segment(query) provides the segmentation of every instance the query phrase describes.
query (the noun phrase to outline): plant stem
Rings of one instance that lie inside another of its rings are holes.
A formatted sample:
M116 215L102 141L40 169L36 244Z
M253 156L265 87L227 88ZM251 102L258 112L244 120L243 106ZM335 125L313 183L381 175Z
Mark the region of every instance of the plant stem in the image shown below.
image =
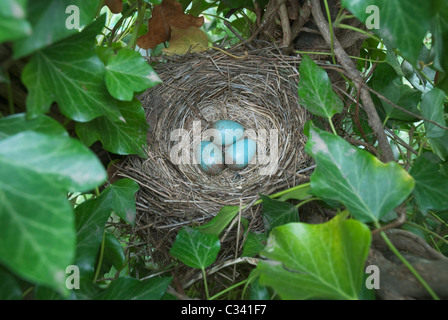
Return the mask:
M335 129L334 125L330 117L328 118L330 126L334 135L337 135L337 133Z
M13 115L15 112L13 99L12 92L11 82L10 78L9 73L10 72L6 71L6 75L7 79L6 80L8 100L9 111L10 115Z
M103 258L104 256L105 238L105 230L104 230L100 249L100 253L96 270L95 269L95 274L93 280L94 284L98 278L102 263Z
M303 201L296 205L296 208L298 208L307 203L313 201L320 200L320 198L314 197L307 199Z
M142 24L146 9L146 2L142 2L142 0L137 0L138 6L138 13L136 21L133 32L132 33L130 41L129 40L128 48L135 50L135 48L140 28L141 24Z
M269 196L268 197L272 199L277 198L294 190L305 188L309 186L310 184L309 182L284 190L283 190L277 193L273 194ZM259 199L252 205L256 205L262 202L262 199ZM244 206L243 208L245 208Z
M244 284L249 280L245 279L247 280L244 280L227 288L220 292L209 298L209 300L213 300L217 298L225 293L226 293L239 286Z
M327 0L324 0L325 7L327 16L327 21L328 19L330 33L331 39L331 45L330 45L332 60L333 60L333 64L336 64L336 61L334 51L334 39L333 28L331 18L331 16Z
M405 221L405 224L407 224L413 227L424 231L440 240L445 243L448 244L448 240L436 233L415 223L409 221Z
M428 292L434 300L440 300L438 296L437 295L427 283L414 268L401 254L398 250L389 239L384 231L381 231L380 234L386 244L389 248L402 262L422 285ZM376 228L380 228L379 222L375 222L375 226Z
M382 40L374 35L361 29L354 27L353 26L340 23L337 26L338 28L347 29L351 30L356 31L369 37L379 42L380 43L382 43Z
M209 292L207 283L206 278L206 273L204 268L201 268L203 276L204 284L206 295L207 300L210 300Z

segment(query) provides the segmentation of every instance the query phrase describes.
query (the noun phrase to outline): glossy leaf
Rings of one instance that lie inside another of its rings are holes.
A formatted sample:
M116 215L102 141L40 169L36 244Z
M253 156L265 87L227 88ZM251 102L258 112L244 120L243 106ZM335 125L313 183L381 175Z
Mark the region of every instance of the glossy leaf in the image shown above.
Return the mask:
M411 88L411 87L402 83L402 78L398 76L393 68L386 64L380 64L376 69L368 84L375 90L399 106L415 114L419 115L418 104L421 99L421 92ZM396 108L392 105L380 99L382 107L387 117L407 121L411 121L416 119L415 117Z
M218 214L211 220L205 224L197 227L195 229L199 230L203 233L208 234L213 234L218 236L229 224L236 216L240 210L240 206L223 206L220 210Z
M306 108L315 115L330 118L336 113L340 113L343 108L343 104L340 98L332 89L332 84L325 70L320 67L305 54L299 68L300 79L298 87L298 92L300 100L300 104Z
M122 267L125 261L125 257L122 246L120 242L112 233L106 232L105 235L104 256L103 261L103 265L113 265L118 271Z
M59 135L62 136L68 136L67 132L57 121L50 117L43 115L38 117L34 119L27 119L25 113L19 113L4 118L0 118L0 139L2 139L12 135L27 131L32 131L41 133L48 134L55 136Z
M310 190L311 192L310 184L306 184L300 185L289 189L284 192L277 200L284 201L291 200L289 199L299 200L303 200L307 199L311 197Z
M103 62L99 59L94 50L95 38L101 30L104 24L104 16L79 33L44 49L34 54L24 69L22 75L22 80L29 91L26 102L28 116L33 117L48 112L52 103L57 102L62 113L69 118L78 121L85 122L103 115L114 121L123 120L115 100L108 92L104 83L105 69Z
M421 211L425 213L430 209L440 210L448 208L448 177L440 172L440 159L432 153L424 153L416 160L410 171L410 173L415 180L415 188L414 192L415 199Z
M257 268L260 273L260 284L271 287L277 292L282 299L358 299L362 284L364 267L370 245L371 239L370 231L367 226L355 220L346 220L339 215L325 223L314 225L302 223L292 223L275 228L271 233L266 247L261 254L268 260L260 260Z
M29 0L27 8L27 18L32 27L32 35L21 39L14 43L14 58L17 59L30 54L35 51L51 45L74 34L78 33L79 29L73 27L79 20L79 28L83 27L89 24L94 18L99 5L99 0L93 0L89 1L81 0L41 0L37 1Z
M446 126L446 122L444 118L444 109L445 93L438 88L434 88L433 90L424 95L420 107L422 111L422 115L427 119L431 120L443 126ZM426 134L428 138L439 138L443 136L446 132L446 130L426 121L425 123Z
M0 207L0 243L9 244L0 246L0 260L8 268L22 277L35 283L49 286L60 291L65 290L65 268L72 263L75 251L75 235L73 211L66 197L68 191L85 191L93 188L103 182L106 177L105 170L95 155L77 140L62 136L54 136L30 131L17 134L0 140Z
M411 2L407 0L397 0L393 1L385 0L342 0L341 4L355 15L361 22L365 23L367 19L373 18L374 11L367 11L368 7L372 5L376 6L379 20L379 29L371 29L386 41L386 45L392 49L397 48L413 65L417 63L420 47L424 37L430 29L430 23L433 13L432 11L433 1Z
M30 24L26 18L27 6L28 0L4 0L1 5L2 9L0 12L0 43L8 41L16 40L32 34L32 29Z
M262 249L266 246L267 238L267 237L265 233L260 233L248 232L245 242L244 241L242 256L253 257L259 254Z
M135 195L139 188L138 184L134 181L130 179L120 179L110 186L103 192L105 197L107 197L106 201L110 202L110 205L114 212L116 214L125 221L133 226L135 222L136 210Z
M204 269L214 262L220 249L220 243L217 235L213 234L205 234L195 229L189 227L185 227L180 230L170 251L170 254L181 261L188 266L199 269Z
M433 39L433 46L435 53L434 62L434 66L437 70L442 71L448 72L448 6L443 1L439 1L439 6L434 6L434 10L435 14L432 25L431 31Z
M153 278L141 281L135 278L121 277L111 282L108 288L103 292L94 298L96 300L160 300L167 289L172 280L172 277Z
M125 121L112 121L107 116L99 117L88 122L84 123L76 123L76 132L83 142L88 146L92 145L96 141L101 141L105 149L116 154L126 155L129 154L136 154L142 157L147 157L145 150L147 145L146 140L148 125L145 117L145 113L141 104L136 98L130 102L116 102L122 116Z
M75 209L77 239L76 256L76 263L80 268L83 277L91 278L94 272L96 257L103 238L104 230L107 220L113 211L119 215L124 217L132 222L135 215L135 194L136 189L135 182L127 179L123 179L118 181L104 190L99 197L88 200L84 202Z
M277 226L291 222L299 222L299 217L298 210L295 206L290 203L282 201L272 199L264 195L260 195L263 202L263 206L262 211L264 223L264 227L267 232L268 233Z
M118 100L129 101L133 100L135 92L139 92L148 89L161 82L160 78L148 63L143 58L138 52L126 49L120 49L116 55L114 55L107 60L105 79L107 87L112 96Z
M415 182L407 172L395 162L383 163L371 154L365 151L352 146L342 138L311 126L308 141L305 148L306 152L312 156L316 162L317 166L311 177L311 187L313 194L324 199L339 201L344 204L353 216L363 222L379 221L382 217L402 203L414 188Z

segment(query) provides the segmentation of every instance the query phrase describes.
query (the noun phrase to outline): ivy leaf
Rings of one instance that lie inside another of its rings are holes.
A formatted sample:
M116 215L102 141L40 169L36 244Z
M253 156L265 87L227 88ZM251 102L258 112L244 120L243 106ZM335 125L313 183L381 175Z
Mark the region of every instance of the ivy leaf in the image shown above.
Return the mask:
M208 234L213 234L218 236L235 217L238 213L241 207L238 206L223 206L215 217L207 223L200 226L194 228L199 230L203 233Z
M258 255L261 250L265 247L267 239L267 237L265 233L258 233L248 232L247 237L244 243L243 248L242 256L251 257Z
M83 0L46 0L32 1L28 1L27 11L27 17L32 27L32 35L14 42L14 51L13 58L18 59L50 45L54 44L58 41L78 33L79 30L75 28L68 28L66 23L72 19L70 16L74 14L73 19L79 19L79 27L83 27L89 24L93 19L96 13L99 4L98 0L87 1ZM70 6L76 6L75 11L71 11L66 9L75 8ZM69 56L74 52L68 52Z
M100 140L105 149L116 154L126 155L131 154L137 154L143 158L147 157L145 150L147 144L146 139L148 126L146 119L144 110L140 102L136 98L130 102L117 102L118 109L125 121L113 121L105 116L96 118L86 123L76 123L76 131L81 140L88 146L92 145L96 141Z
M414 193L416 201L421 211L426 214L427 210L432 209L437 210L448 209L448 177L444 175L440 172L440 160L434 153L424 153L416 160L410 171L410 173L415 180L415 186Z
M277 226L291 222L299 222L299 217L298 210L295 206L290 203L282 201L272 199L264 195L260 195L263 202L263 209L262 209L265 231L266 229L268 235L271 230Z
M376 71L369 81L369 85L375 90L396 104L415 114L419 114L418 105L421 99L421 92L410 87L410 86L403 84L401 77L398 77L394 69L389 64L380 64L375 71ZM416 119L415 117L396 108L392 105L382 100L380 100L387 117L390 118L406 121L411 121Z
M105 235L104 253L104 257L102 267L106 265L113 265L118 271L122 267L125 261L125 257L122 246L120 242L112 233L106 232ZM104 271L107 272L108 270Z
M107 60L105 79L108 90L115 99L126 101L131 101L134 96L134 92L139 92L148 89L161 82L161 80L151 67L138 52L121 48L116 55L114 55Z
M422 115L427 119L431 120L443 126L447 126L444 117L444 106L445 94L441 89L435 88L424 95L420 107L422 111ZM428 138L439 138L443 136L447 131L442 128L438 127L431 123L425 121L426 134Z
M340 98L332 89L332 85L327 73L305 54L299 68L300 79L298 87L298 92L300 100L300 104L302 105L315 115L330 119L335 113L340 113L343 108L343 104Z
M147 280L141 281L137 279L128 277L121 277L111 282L111 283L104 291L93 299L97 300L160 300L167 289L173 278L169 277L153 278Z
M138 184L134 181L130 179L120 179L106 189L104 192L111 207L118 216L133 226L135 222L136 209L135 200L135 194L139 189Z
M325 199L338 201L345 205L352 215L359 220L365 222L379 221L382 217L402 203L413 189L415 183L411 176L395 162L383 163L366 151L354 147L341 138L312 126L309 133L309 138L305 147L306 152L315 159L317 166L311 177L311 190L315 195Z
M386 44L390 49L397 48L413 65L417 64L420 48L424 37L430 29L430 22L433 14L432 11L433 1L413 2L406 0L397 0L393 1L385 0L342 0L341 4L355 15L363 24L374 13L366 13L367 6L373 5L378 7L378 13L380 21L380 28L371 30L385 40Z
M170 251L170 254L184 263L184 264L193 268L204 269L214 262L220 249L220 243L217 235L213 234L205 234L195 229L189 227L185 227L180 230Z
M30 23L26 19L27 4L28 0L4 0L2 3L2 9L0 13L0 43L8 41L16 40L32 34L32 29Z
M66 116L74 120L83 122L91 120L99 116L107 116L113 121L122 120L116 101L108 92L104 81L105 69L103 62L99 59L94 50L95 38L100 32L105 22L105 16L101 16L96 22L89 26L80 33L35 53L22 72L22 80L29 91L27 98L27 111L29 118L48 112L52 102L57 102L62 113Z
M269 260L259 260L257 268L260 274L260 284L271 287L276 290L282 299L290 299L294 300L305 299L358 299L362 285L364 266L370 246L371 236L369 228L361 222L354 220L345 220L343 216L339 215L328 222L314 225L302 223L292 223L280 226L274 229L269 236L267 245L261 254Z
M105 225L113 209L113 211L133 221L135 206L135 187L134 183L128 179L123 179L108 187L103 191L99 197L86 201L79 205L75 210L77 239L76 256L76 263L80 268L82 277L92 278L94 271L97 253L103 237Z
M5 117L0 119L0 139L2 139L12 135L27 131L31 131L53 135L54 136L59 135L68 137L67 131L54 119L44 115L42 115L34 119L27 119L25 113L20 113Z
M103 182L106 177L105 170L95 155L77 140L59 135L55 136L30 131L16 134L0 140L0 207L0 243L9 244L0 246L0 261L8 268L27 280L54 288L60 292L65 291L65 268L72 263L75 251L75 235L73 211L66 197L68 191L85 191L93 188Z
M435 52L434 63L434 67L438 70L448 72L448 51L447 47L448 41L448 6L441 1L440 1L438 6L434 6L435 15L434 17L431 31L433 39L433 47Z

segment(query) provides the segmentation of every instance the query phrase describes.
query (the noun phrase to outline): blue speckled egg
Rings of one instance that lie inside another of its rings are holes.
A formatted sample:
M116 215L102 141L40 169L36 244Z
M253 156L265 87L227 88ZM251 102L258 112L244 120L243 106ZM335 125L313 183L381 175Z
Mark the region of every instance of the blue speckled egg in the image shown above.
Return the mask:
M217 175L223 171L225 167L224 162L222 151L220 146L218 146L213 143L209 141L201 141L197 148L196 153L196 158L202 171L210 175Z
M211 127L219 131L218 135L213 142L217 145L227 146L239 140L243 137L244 131L243 126L238 123L234 121L228 120L220 120L215 122Z
M256 152L256 143L254 140L247 138L236 142L232 145L227 148L225 154L225 162L226 166L233 170L241 170L245 168L249 163L254 156Z

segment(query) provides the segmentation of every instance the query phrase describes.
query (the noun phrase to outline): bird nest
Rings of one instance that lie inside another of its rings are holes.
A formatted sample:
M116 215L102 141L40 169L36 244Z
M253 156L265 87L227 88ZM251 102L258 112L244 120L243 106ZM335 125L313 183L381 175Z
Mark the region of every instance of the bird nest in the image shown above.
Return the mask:
M179 229L184 226L196 226L206 223L216 216L223 206L246 206L241 215L250 221L249 228L253 231L262 231L263 225L260 205L251 205L263 194L268 195L298 185L307 179L310 159L304 152L305 139L302 128L310 115L299 104L297 91L299 58L282 56L278 51L264 49L248 53L233 50L230 55L217 50L150 61L163 82L140 95L150 127L147 137L148 146L146 159L135 156L127 157L119 171L119 175L135 180L141 186L137 196L137 215L135 229L141 239L150 244L152 259L157 258L165 259ZM204 131L211 127L212 122L223 119L239 122L246 130L245 135L257 141L256 161L240 171L233 171L227 168L218 175L208 175L193 162L194 144Z

